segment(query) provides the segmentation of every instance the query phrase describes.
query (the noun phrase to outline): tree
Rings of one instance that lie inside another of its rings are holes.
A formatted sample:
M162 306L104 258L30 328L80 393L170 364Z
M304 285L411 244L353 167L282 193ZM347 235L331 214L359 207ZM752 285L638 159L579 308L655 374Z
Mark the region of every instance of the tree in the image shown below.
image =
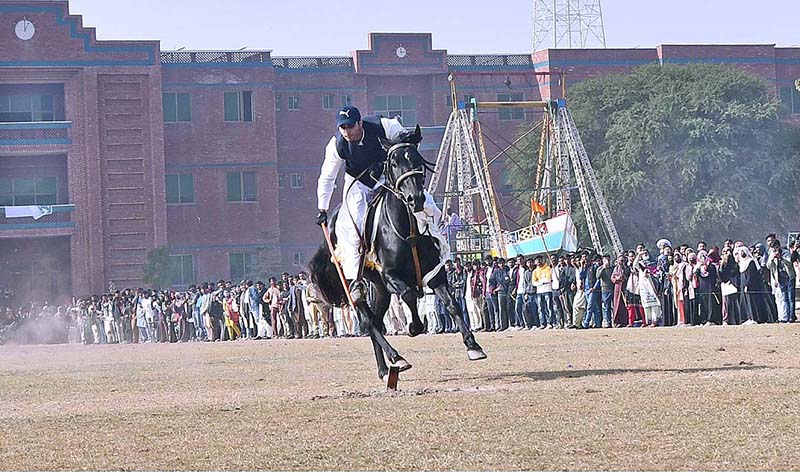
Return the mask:
M644 66L631 74L586 80L573 86L569 92L568 104L601 185L624 246L628 247L640 241L650 245L661 236L676 242L694 243L700 239L718 243L727 237L753 241L772 231L784 231L797 221L800 136L798 130L784 121L779 103L769 92L772 88L761 79L729 66L695 64L691 65ZM518 171L513 174L517 187L526 176Z
M167 248L162 246L152 249L147 252L147 262L144 268L144 272L143 281L155 289L162 289L169 286L171 282L171 273L170 260Z

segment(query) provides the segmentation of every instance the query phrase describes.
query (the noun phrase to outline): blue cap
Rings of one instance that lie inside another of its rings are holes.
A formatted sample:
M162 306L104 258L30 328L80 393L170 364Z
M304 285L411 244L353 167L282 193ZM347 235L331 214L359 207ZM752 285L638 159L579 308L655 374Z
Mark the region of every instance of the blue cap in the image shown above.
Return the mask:
M359 111L356 107L347 105L343 107L338 111L336 123L338 128L344 125L351 126L361 120L361 115Z

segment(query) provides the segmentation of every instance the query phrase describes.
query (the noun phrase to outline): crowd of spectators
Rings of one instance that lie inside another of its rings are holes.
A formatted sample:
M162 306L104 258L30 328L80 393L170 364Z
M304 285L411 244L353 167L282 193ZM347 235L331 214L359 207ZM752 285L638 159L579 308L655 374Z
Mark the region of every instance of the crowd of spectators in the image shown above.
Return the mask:
M592 250L506 259L487 256L482 260L464 261L458 258L445 263L451 293L462 309L464 323L471 331L487 331L629 327L733 325L796 321L795 300L800 270L800 244L793 242L786 248L772 233L764 242L750 246L727 239L720 248L700 241L695 248L685 244L674 247L667 239L658 240L655 258L643 243L615 259ZM322 300L304 271L292 277L287 272L266 282L241 281L237 286L229 280L190 286L186 291L123 290L77 300L67 306L37 306L0 310L0 344L11 339L18 343L133 343L286 339L363 336L367 333L349 308L332 308ZM417 307L431 334L457 332L456 324L446 313L443 304L432 291L426 291ZM384 322L387 335L404 334L410 319L406 305L394 295Z
M465 322L474 330L499 331L511 329L576 329L626 327L737 325L778 322L796 322L795 302L800 264L800 244L793 242L785 248L773 233L764 242L750 246L726 239L720 248L700 241L695 248L685 244L674 247L667 239L657 241L657 253L653 256L643 243L615 258L589 250L563 255L540 255L533 258L518 257L509 259L487 257L482 261L448 263L450 285L455 297L466 310Z
M267 284L247 280L235 285L230 281L192 285L185 291L138 289L127 289L76 300L70 305L20 308L16 313L8 308L0 319L0 343L4 332L15 331L14 341L21 343L130 343L220 341L243 339L296 338L317 338L327 336L353 336L362 334L357 319L346 309L333 310L319 299L306 274L302 272L294 277L284 272L280 279L270 278Z

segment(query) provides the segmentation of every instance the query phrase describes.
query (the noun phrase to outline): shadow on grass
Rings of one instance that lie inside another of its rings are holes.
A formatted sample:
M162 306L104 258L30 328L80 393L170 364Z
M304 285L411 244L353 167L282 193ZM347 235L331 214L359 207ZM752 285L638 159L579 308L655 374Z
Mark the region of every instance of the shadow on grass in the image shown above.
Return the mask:
M749 371L770 368L766 366L755 366L745 363L735 366L730 366L699 368L684 368L662 369L656 368L606 369L584 370L540 371L527 371L503 373L492 375L486 375L463 377L456 377L440 378L441 382L472 380L493 381L500 381L524 378L534 381L546 381L567 378L579 378L593 376L603 376L645 373L676 373L687 374L705 372Z

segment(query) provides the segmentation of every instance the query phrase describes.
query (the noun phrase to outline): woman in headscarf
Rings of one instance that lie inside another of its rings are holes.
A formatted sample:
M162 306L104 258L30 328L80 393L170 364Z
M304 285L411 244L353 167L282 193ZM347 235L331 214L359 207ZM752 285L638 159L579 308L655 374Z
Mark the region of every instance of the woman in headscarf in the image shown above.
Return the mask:
M717 281L714 290L714 300L713 313L712 311L713 322L718 325L722 323L722 310L723 300L719 278L719 273L721 265L721 256L719 246L715 246L709 251L708 258L715 267L717 272Z
M684 301L685 288L686 282L683 276L686 263L683 260L683 255L678 251L673 254L673 263L669 269L669 280L672 285L672 289L674 300L674 304L676 312L677 326L682 326L686 325L686 321Z
M736 257L734 257L734 250L729 247L724 248L720 270L721 289L723 298L723 325L737 325L742 322L740 320L739 301L740 281L740 274Z
M751 249L751 254L758 265L758 269L761 274L765 289L764 303L766 307L766 322L771 323L776 322L778 312L775 300L771 293L771 281L770 272L767 266L768 250L765 244L760 242L754 245Z
M674 293L670 277L670 269L675 265L672 249L668 241L661 249L662 254L658 257L656 274L658 283L659 294L662 310L663 326L674 326L677 322Z
M656 287L656 282L653 275L648 267L649 254L645 251L638 255L634 262L633 268L638 274L638 293L644 312L644 319L643 326L657 327L662 314L660 301Z
M686 263L683 270L683 278L685 282L684 291L684 308L687 325L697 325L697 312L698 312L696 295L697 281L695 277L695 267L698 263L697 255L689 248L686 255Z
M744 322L741 325L749 325L766 322L768 318L768 312L764 298L765 292L765 287L763 278L759 269L759 263L753 258L749 249L745 246L738 247L739 255L739 259L738 263L740 276L740 298L739 298L741 318Z
M696 325L711 325L715 323L714 319L715 307L718 303L716 292L716 288L718 276L717 268L709 258L705 251L698 251L698 264L695 268L695 276L698 282L696 296L699 302L698 305L699 310Z
M636 258L636 252L630 249L627 253L627 259L626 264L629 272L627 280L624 287L624 295L628 316L628 327L634 327L635 319L640 318L642 322L641 326L644 327L647 325L638 290L639 282L639 274L638 270L634 265Z
M613 307L612 319L615 327L619 327L627 325L627 313L624 288L630 274L625 257L626 256L622 255L617 258L615 266L611 276L611 280L614 284Z

